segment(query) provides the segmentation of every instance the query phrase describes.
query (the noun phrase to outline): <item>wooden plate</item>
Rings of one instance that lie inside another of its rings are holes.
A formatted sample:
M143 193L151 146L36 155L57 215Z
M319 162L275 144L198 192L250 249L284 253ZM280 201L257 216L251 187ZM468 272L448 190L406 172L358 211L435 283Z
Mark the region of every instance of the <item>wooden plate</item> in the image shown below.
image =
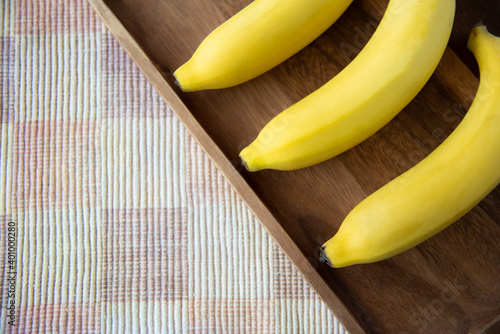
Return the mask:
M103 21L252 210L273 238L348 330L353 333L455 333L500 331L500 188L496 189L465 217L433 238L402 254L379 263L332 269L318 262L319 247L334 234L349 211L368 195L421 160L446 138L458 124L474 98L478 84L476 62L465 46L468 35L473 25L482 19L492 32L500 35L500 4L495 0L484 1L479 4L472 0L457 1L457 16L449 47L434 75L420 94L392 122L366 141L342 155L316 166L293 172L264 171L249 174L241 167L238 156L241 149L252 141L261 129L273 116L319 87L348 64L370 38L387 6L388 0L356 0L337 23L310 45L290 59L269 72L245 84L224 90L183 93L174 84L172 72L188 59L202 39L215 28L250 2L246 0L89 0Z

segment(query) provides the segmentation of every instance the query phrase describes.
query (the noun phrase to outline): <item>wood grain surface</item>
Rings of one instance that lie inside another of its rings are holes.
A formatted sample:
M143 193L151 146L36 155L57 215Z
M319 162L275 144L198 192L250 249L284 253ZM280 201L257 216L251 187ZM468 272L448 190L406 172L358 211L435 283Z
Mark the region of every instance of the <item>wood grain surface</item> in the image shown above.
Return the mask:
M336 315L352 333L462 333L500 330L500 191L498 187L467 215L438 235L405 253L375 264L353 266L335 270L318 262L319 247L334 234L349 211L368 195L421 160L441 143L456 127L471 104L479 84L477 66L472 55L465 47L470 29L481 20L491 32L500 35L500 3L496 0L480 1L458 0L456 20L448 48L437 70L420 94L390 123L366 141L338 157L313 167L291 172L265 171L250 174L241 167L238 154L273 116L319 87L346 66L364 46L375 29L387 6L388 0L356 0L341 18L325 33L303 50L274 69L247 83L225 90L182 93L173 83L172 72L188 59L202 39L216 27L251 1L247 0L175 0L153 1L121 0L89 0L108 27L246 202L269 232Z

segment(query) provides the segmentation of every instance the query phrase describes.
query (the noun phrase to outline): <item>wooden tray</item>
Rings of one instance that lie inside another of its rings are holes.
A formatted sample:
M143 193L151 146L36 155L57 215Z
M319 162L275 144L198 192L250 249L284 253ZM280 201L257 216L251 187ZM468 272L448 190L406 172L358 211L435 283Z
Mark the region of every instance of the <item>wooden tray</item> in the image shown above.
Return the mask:
M273 70L249 82L230 89L183 93L174 84L172 72L188 59L202 39L217 26L248 4L251 0L89 0L103 21L252 210L270 234L348 330L353 333L433 333L500 332L500 191L499 187L462 219L441 233L413 249L381 263L332 269L318 262L319 246L333 235L348 212L368 195L424 158L456 127L473 100L478 84L476 62L465 46L472 25L481 20L489 26L491 32L500 34L500 4L495 0L484 1L479 4L472 0L458 1L455 26L449 46L436 72L418 97L390 123L370 139L338 157L316 166L293 172L262 171L254 174L246 172L239 163L238 154L273 116L317 88L347 65L371 36L387 6L388 0L356 0L338 22L308 47Z

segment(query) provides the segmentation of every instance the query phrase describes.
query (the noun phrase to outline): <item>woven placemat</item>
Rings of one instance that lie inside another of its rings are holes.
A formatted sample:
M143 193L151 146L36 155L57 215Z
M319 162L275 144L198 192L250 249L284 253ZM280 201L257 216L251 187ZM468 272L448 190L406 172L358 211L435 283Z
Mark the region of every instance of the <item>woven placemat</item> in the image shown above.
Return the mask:
M1 141L0 164L0 203L1 315L0 332L17 333L123 333L345 333L344 329L278 248L168 107L101 23L89 5L83 0L3 1L0 7Z

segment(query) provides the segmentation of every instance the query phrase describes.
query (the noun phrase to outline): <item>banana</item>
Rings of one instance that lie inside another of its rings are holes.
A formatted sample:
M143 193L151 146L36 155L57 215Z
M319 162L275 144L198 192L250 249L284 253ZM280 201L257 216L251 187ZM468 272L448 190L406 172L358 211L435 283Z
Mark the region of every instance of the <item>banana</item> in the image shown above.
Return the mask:
M183 91L189 91L226 88L240 84L254 78L279 64L290 57L303 48L319 36L337 20L351 4L352 0L255 0L231 18L217 28L205 38L189 60L175 71L174 75L178 84Z
M250 172L264 169L291 170L307 167L327 160L351 148L375 133L392 119L414 98L427 82L437 66L446 48L454 22L455 0L391 0L379 25L367 44L354 60L332 79L315 91L279 114L266 125L255 140L240 152L242 162Z
M376 262L398 254L413 247L436 234L457 220L470 210L500 184L500 38L489 33L484 25L474 27L469 39L468 48L474 53L480 68L480 84L472 105L461 123L443 143L422 161L369 196L349 213L335 236L323 245L322 260L333 267L342 267L354 264Z

